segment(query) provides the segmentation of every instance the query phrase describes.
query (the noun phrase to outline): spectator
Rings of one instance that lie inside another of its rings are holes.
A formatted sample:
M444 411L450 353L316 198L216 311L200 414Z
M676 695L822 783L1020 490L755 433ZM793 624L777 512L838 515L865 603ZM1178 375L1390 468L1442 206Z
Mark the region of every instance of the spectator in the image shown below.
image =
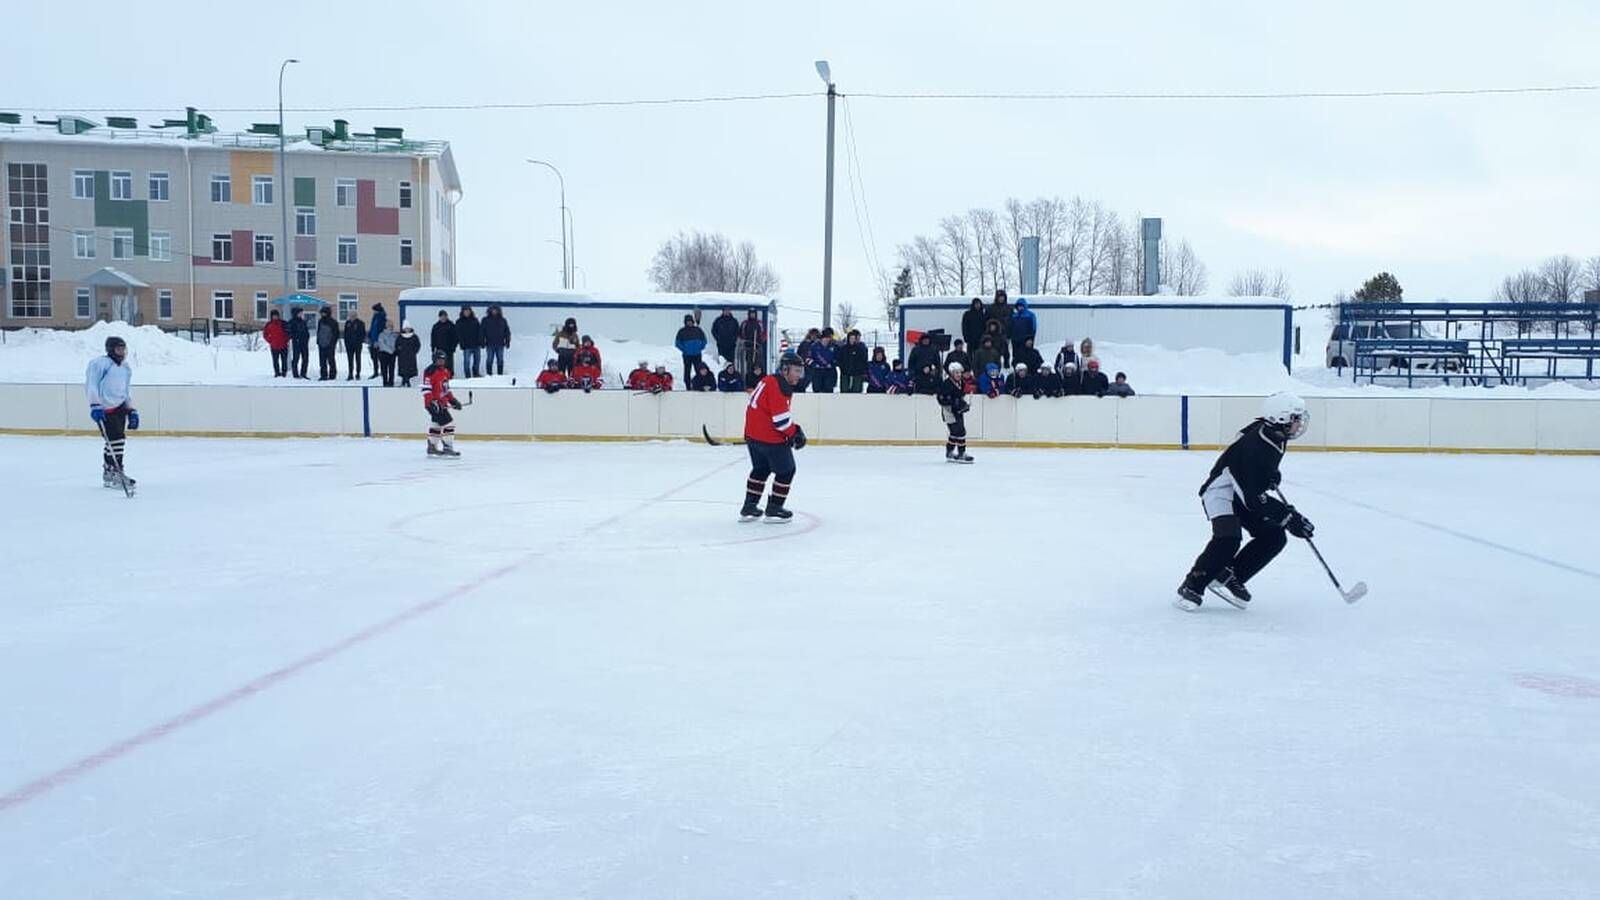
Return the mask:
M603 388L603 368L601 356L590 335L583 335L574 356L574 361L571 377L585 393L597 388Z
M1086 370L1083 374L1084 393L1099 397L1104 396L1109 386L1108 379L1100 369L1100 361L1094 357L1089 357L1086 362Z
M1109 385L1106 391L1106 395L1118 397L1130 397L1135 395L1134 390L1128 382L1125 373L1120 371L1115 374L1115 381Z
M381 374L381 362L378 345L380 337L389 329L389 323L386 311L381 303L373 304L372 310L374 314L368 329L367 339L370 361L373 368L373 374L368 378L378 378Z
M1082 395L1084 393L1082 377L1075 363L1069 362L1063 366L1060 374L1062 382L1062 396L1066 397Z
M752 390L757 386L765 375L764 364L758 359L753 359L749 361L744 379L745 390Z
M421 348L420 338L408 322L404 322L399 337L396 342L396 355L397 371L402 387L410 387L412 378L416 377L418 373L417 361Z
M1064 370L1065 366L1070 363L1076 366L1078 361L1072 340L1069 338L1065 342L1055 358L1055 367L1058 372Z
M1012 320L1012 310L1008 302L1007 292L1003 289L996 289L992 303L988 310L988 317L993 326L986 326L986 330L995 340L995 345L1002 355L1002 368L1010 367L1011 361L1010 329Z
M746 321L741 326L739 337L745 357L744 362L748 382L748 373L755 371L759 365L764 370L764 366L759 362L765 355L766 332L756 309L748 310Z
M347 362L347 380L360 380L364 351L368 349L366 345L368 333L366 325L359 317L357 313L353 312L345 321L343 328L343 339Z
M821 332L818 340L812 343L809 356L801 356L807 362L807 369L811 376L811 391L818 393L833 393L837 385L839 373L837 362L838 349L834 342L834 334L832 328L824 328Z
M1043 366L1043 358L1034 345L1034 340L1031 336L1015 343L1015 359L1018 364L1026 364L1032 372L1039 373Z
M456 335L458 344L462 352L462 380L481 377L482 351L484 344L482 325L471 306L462 306L456 324Z
M559 367L563 374L570 376L573 370L575 356L580 340L577 325L574 318L569 317L553 337L551 346L556 355Z
M430 351L442 351L445 355L445 367L453 377L456 371L455 364L455 352L458 345L456 327L449 317L447 311L441 309L438 314L438 320L433 326L430 337Z
M483 339L485 350L484 375L503 375L505 352L511 344L511 334L508 321L504 318L502 307L497 304L488 306L482 325Z
M939 384L942 380L937 363L932 363L910 372L913 391L918 394L936 394Z
M696 363L692 379L689 383L689 390L696 391L715 392L718 388L717 377L703 361Z
M664 365L658 364L652 377L650 391L656 394L673 391L674 378Z
M333 317L331 308L323 305L318 316L316 332L316 341L319 353L319 381L334 380L337 375L336 361L341 332L338 321Z
M794 386L794 393L804 393L811 384L814 371L811 364L811 348L820 338L820 330L816 328L810 328L795 349L795 355L805 364L800 382Z
M1037 317L1029 308L1027 298L1019 298L1013 310L1009 336L1012 342L1013 358L1018 358L1025 343L1031 348L1037 333ZM1030 370L1037 372L1041 364L1030 362ZM1035 349L1032 356L1036 359L1039 355Z
M932 373L932 385L935 389L941 376L939 374L941 368L938 351L933 347L931 336L926 333L920 335L908 355L906 365L914 384L920 384L925 373Z
M1041 389L1038 376L1030 371L1026 365L1019 362L1007 382L1006 392L1014 397L1030 396L1037 399L1041 396Z
M965 371L970 374L973 372L973 360L968 352L967 347L963 339L955 339L951 351L945 355L943 362L946 371L952 363L960 363Z
M988 365L992 363L998 367L1001 360L1001 355L998 349L994 344L992 337L985 335L971 353L971 368L980 373L987 369Z
M995 351L998 359L1003 369L1011 365L1010 345L1006 337L1006 329L996 320L992 319L987 322L983 341L988 343Z
M553 358L546 361L546 369L536 378L536 387L552 394L567 386L567 378L560 370L559 362Z
M277 309L269 312L269 321L263 329L263 339L269 347L275 377L285 377L288 372L288 359L287 350L289 343L288 332Z
M893 361L891 370L888 380L888 394L910 394L914 392L910 373L905 369L903 361L897 358Z
M683 326L677 331L674 344L683 358L685 384L690 383L696 371L696 367L701 363L707 341L705 333L696 322L693 315L687 313L683 318Z
M626 384L628 389L637 392L649 391L652 385L653 377L647 361L641 360L636 368L629 373Z
M964 370L962 375L961 382L963 393L969 395L977 393L977 375L969 370Z
M883 347L873 347L872 356L868 365L866 393L871 394L888 394L889 377L892 370Z
M1086 365L1088 359L1094 355L1094 345L1092 339L1087 337L1080 343L1079 350L1079 361L1080 367Z
M395 375L395 362L399 336L386 320L383 332L379 334L375 345L376 359L382 386L387 387L394 387Z
M977 391L990 398L995 398L1004 392L1004 380L998 362L989 362L978 377L977 386Z
M309 356L310 329L302 314L302 309L291 306L290 319L287 326L287 330L291 343L291 367L292 377L300 379L308 378L307 372Z
M1043 365L1039 374L1040 390L1044 397L1058 398L1063 396L1063 384L1061 376L1049 365Z
M722 371L718 374L716 385L719 392L742 392L744 388L744 382L735 369L735 363L731 353L725 360Z
M724 307L721 314L714 320L712 328L712 337L716 344L719 358L726 364L735 361L735 349L739 338L740 326L734 315L731 307Z
M961 324L962 337L968 347L976 349L984 333L987 316L981 298L974 297L968 310L963 313Z
M836 349L841 380L840 393L859 394L863 389L868 369L867 349L862 341L859 330L853 328L848 332L845 344Z

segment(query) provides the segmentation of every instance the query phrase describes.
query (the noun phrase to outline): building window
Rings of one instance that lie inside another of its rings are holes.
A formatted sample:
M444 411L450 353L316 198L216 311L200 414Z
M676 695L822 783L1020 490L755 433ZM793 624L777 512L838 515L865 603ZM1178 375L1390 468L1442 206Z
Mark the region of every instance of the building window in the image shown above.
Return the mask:
M127 260L133 258L134 242L134 232L130 229L115 229L112 233L112 258L118 260Z
M271 176L257 175L252 177L252 201L254 205L272 205L274 201L274 183Z
M111 171L110 176L111 200L132 200L132 176L131 171Z
M254 262L258 264L269 264L275 262L275 238L271 235L255 234L253 241L254 247L253 256Z
M212 236L212 245L211 258L214 263L231 263L233 259L233 241L231 233L219 233Z
M170 232L151 232L149 236L149 259L153 262L169 262L172 258L171 243L172 239Z
M169 173L161 172L151 172L148 177L148 200L153 201L167 201L171 198L169 192L170 186Z
M90 288L82 287L76 289L76 305L75 314L78 319L88 319L92 317L92 292Z
M48 318L52 316L50 235L48 226L49 196L46 164L9 162L6 166L6 198L9 209L8 238L8 268L9 314L15 318Z
M165 320L170 320L173 316L173 292L169 289L160 289L157 294L158 302L158 318Z
M94 259L96 255L96 236L93 230L80 230L74 232L74 256L78 259Z
M413 204L413 187L411 182L402 180L399 184L399 208L406 209L412 208Z
M94 185L94 171L82 170L73 170L73 198L78 199L94 199L95 194Z
M358 265L358 245L355 237L339 237L337 245L337 260L339 265Z
M359 294L339 294L337 300L337 315L340 320L347 320L356 315L359 304Z
M269 296L267 292L261 291L256 291L254 299L254 306L255 320L265 322L269 317Z
M351 207L356 205L356 179L337 179L335 189L335 205L339 207Z
M211 178L211 200L215 203L231 203L231 177L227 175L213 174Z
M213 307L213 318L218 320L231 321L234 316L234 296L232 291L213 291L212 295Z
M412 267L414 258L413 251L413 242L409 239L400 239L400 265L403 267Z
M314 208L296 208L296 236L313 237L317 234L317 215Z
M317 275L316 262L302 262L297 264L297 289L305 291L313 291L317 289Z

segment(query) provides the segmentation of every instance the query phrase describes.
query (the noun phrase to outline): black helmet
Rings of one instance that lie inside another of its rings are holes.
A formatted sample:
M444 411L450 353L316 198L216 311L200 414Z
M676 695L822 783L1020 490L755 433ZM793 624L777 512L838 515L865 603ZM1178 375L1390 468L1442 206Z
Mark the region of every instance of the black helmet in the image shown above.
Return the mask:
M804 364L798 355L792 352L785 352L780 360L778 368L780 372L784 369L792 366L797 367L804 368Z
M126 342L122 337L113 335L106 338L105 343L105 351L108 356L112 354L113 350L117 348L126 348Z

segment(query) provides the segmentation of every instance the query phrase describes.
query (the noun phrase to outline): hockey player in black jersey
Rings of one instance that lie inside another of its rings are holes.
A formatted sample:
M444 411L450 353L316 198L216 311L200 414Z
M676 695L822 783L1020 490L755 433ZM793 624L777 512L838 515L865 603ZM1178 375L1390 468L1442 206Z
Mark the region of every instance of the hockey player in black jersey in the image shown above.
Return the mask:
M1197 611L1207 588L1239 609L1246 609L1251 598L1245 584L1263 569L1286 545L1286 532L1304 540L1313 537L1313 524L1292 507L1269 493L1280 481L1279 465L1290 441L1303 435L1309 423L1309 414L1301 398L1289 393L1277 393L1264 400L1261 416L1240 432L1237 438L1220 456L1200 490L1203 507L1212 527L1211 539L1180 586L1173 604L1183 611ZM1252 538L1241 550L1242 532L1248 532Z
M936 397L942 418L949 432L946 448L947 462L970 464L976 460L966 453L966 430L963 415L971 409L966 397L963 376L966 368L959 362L951 362L948 366L946 379L942 380L937 389Z

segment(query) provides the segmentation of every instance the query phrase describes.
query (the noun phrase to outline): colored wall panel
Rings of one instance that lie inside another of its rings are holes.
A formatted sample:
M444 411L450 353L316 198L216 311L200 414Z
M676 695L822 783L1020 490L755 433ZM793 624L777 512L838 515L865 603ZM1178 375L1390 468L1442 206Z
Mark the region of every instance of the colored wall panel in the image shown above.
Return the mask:
M134 233L134 256L147 256L149 252L149 223L148 200L111 200L110 171L100 170L94 172L95 188L94 211L95 227L131 229Z
M294 205L301 207L314 207L316 203L316 179L309 177L297 177L293 178L294 186Z
M399 235L399 209L378 207L376 203L376 185L374 180L357 180L357 233L363 235L377 234L382 235Z

